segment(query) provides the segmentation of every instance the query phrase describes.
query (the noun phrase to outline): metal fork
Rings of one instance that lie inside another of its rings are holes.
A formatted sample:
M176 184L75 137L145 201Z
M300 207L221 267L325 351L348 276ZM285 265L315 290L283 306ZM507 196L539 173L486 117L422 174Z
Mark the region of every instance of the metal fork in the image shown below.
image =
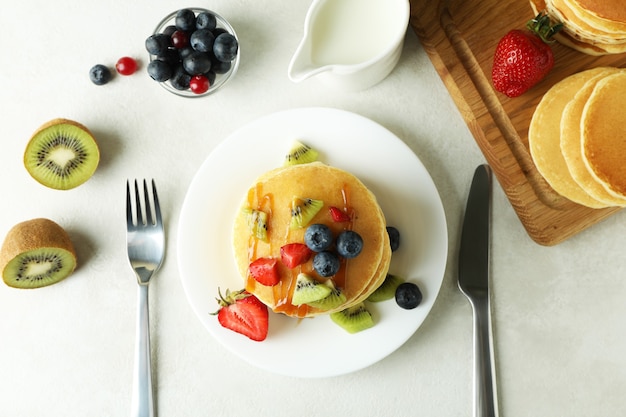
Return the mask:
M131 265L137 276L138 288L137 320L136 324L135 363L133 375L133 387L131 405L131 417L153 417L155 412L152 381L148 303L148 290L151 277L159 268L164 258L164 232L159 203L154 180L151 181L152 197L153 204L151 206L147 182L144 178L143 185L144 204L143 208L137 179L134 183L134 209L130 182L127 180L127 199L126 203L128 256Z

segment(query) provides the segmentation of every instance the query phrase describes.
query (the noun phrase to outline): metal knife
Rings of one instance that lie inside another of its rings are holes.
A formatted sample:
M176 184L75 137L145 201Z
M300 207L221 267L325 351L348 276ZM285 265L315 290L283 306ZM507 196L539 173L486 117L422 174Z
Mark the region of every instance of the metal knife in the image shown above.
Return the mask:
M474 417L497 417L498 413L491 320L489 278L490 226L491 196L491 188L492 176L490 167L486 164L476 167L470 190L463 222L459 254L458 275L458 284L460 289L470 301L473 312L474 384L473 388L474 398Z

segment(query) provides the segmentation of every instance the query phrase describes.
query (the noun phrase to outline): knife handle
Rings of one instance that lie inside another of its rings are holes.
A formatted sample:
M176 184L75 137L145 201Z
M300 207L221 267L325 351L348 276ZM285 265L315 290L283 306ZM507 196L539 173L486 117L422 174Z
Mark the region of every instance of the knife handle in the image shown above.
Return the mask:
M474 347L474 417L498 417L496 385L496 379L494 363L493 344L489 297L486 293L485 296L477 298L472 302L474 323L473 339Z

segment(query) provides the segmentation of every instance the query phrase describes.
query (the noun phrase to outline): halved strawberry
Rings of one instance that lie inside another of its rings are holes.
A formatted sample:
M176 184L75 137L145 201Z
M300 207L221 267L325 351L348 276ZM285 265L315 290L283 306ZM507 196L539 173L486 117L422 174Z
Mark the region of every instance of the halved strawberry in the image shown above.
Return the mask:
M253 295L244 290L241 290L231 293L228 289L224 297L218 289L219 297L217 300L220 308L216 313L219 322L223 327L241 334L255 341L262 341L267 337L269 322L269 315L267 306L262 303Z
M330 214L334 222L349 222L351 219L349 215L349 214L335 206L331 206L329 209Z
M312 255L312 251L305 244L301 243L290 243L285 245L280 248L281 258L282 263L290 269L295 267L308 261Z
M280 277L278 269L278 261L274 258L259 258L249 264L249 273L255 280L263 285L270 286L277 285L280 281Z

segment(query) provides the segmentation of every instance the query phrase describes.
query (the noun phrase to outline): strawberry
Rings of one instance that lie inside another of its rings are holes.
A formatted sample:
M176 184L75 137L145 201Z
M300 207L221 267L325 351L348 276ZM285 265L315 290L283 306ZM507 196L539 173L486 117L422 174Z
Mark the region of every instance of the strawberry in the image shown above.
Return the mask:
M241 290L231 293L228 289L224 297L218 289L219 297L217 300L220 308L216 313L219 323L225 328L241 334L255 341L263 341L267 337L269 322L269 315L267 306L262 303L253 295L244 290Z
M496 90L510 97L517 97L525 92L545 77L554 66L554 56L549 44L553 35L561 29L561 24L552 26L548 15L541 14L527 22L526 30L513 29L500 39L495 51L492 70L492 81Z
M281 260L283 264L289 268L294 268L299 265L308 261L312 254L312 250L302 243L290 243L285 245L280 248Z
M249 264L249 273L255 280L263 285L270 286L277 285L280 281L280 275L279 275L277 259L271 258L259 258Z
M330 214L334 222L348 222L351 220L349 214L342 210L332 205L329 209Z

